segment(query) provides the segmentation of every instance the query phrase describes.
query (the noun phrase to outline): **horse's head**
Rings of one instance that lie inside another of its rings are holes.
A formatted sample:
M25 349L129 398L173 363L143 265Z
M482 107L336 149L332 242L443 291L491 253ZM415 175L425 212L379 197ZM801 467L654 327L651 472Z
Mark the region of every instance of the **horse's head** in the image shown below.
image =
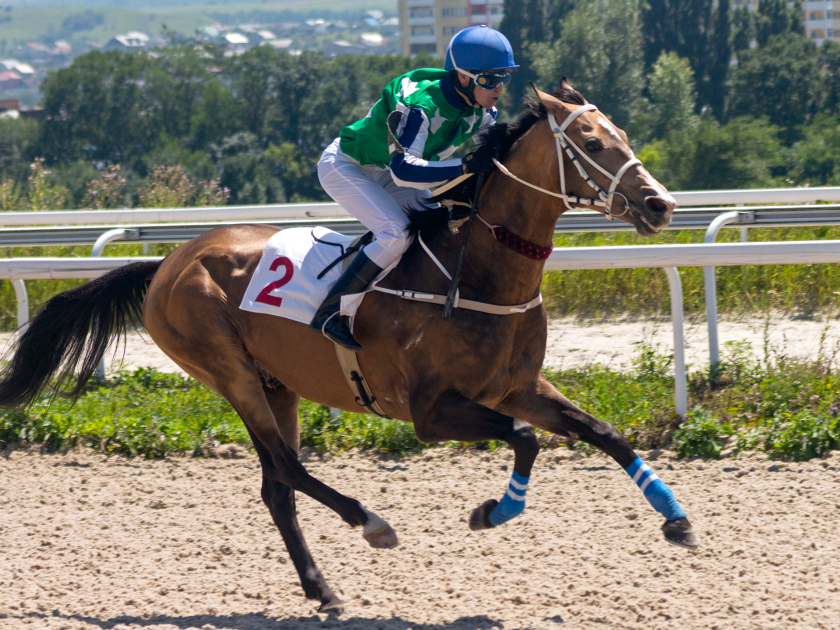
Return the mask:
M646 170L630 148L626 133L617 127L593 105L588 104L563 78L558 92L553 96L535 89L540 103L547 111L547 128L554 137L552 141L565 164L563 170L557 169L557 162L548 161L554 165L550 177L555 181L559 180L561 195L567 208L573 206L586 207L590 204L576 202L575 197L594 201L595 209L604 212L608 218L619 218L633 225L640 235L651 235L660 231L669 224L676 202L662 185Z

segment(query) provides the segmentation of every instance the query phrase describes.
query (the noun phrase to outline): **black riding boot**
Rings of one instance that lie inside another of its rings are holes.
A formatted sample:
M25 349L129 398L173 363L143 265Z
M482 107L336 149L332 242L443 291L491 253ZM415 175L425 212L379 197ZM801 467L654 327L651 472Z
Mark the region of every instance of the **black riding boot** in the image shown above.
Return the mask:
M335 342L350 350L358 352L363 349L351 335L349 317L340 315L340 302L342 296L363 292L383 269L374 263L361 251L355 257L333 286L313 318L310 327Z

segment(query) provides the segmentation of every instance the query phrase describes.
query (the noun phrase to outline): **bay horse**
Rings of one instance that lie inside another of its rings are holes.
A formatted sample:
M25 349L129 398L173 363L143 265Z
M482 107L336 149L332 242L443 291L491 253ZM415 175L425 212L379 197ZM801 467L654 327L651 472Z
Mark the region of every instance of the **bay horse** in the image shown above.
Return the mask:
M631 476L654 507L667 518L662 528L667 541L692 549L698 545L692 527L666 485L643 463L621 432L574 405L541 374L547 339L547 316L539 298L544 262L551 249L555 222L568 207L595 207L634 226L640 235L655 234L668 224L676 203L634 156L626 136L564 80L555 94L541 93L518 123L495 126L483 147L497 154L496 168L487 173L477 198L478 222L468 243L459 289L461 298L496 305L530 305L503 315L458 308L445 320L440 305L402 299L382 291L368 292L355 317L354 336L364 346L357 359L385 414L412 423L421 442L505 440L515 455L513 479L501 501L489 500L473 511L469 526L475 530L496 526L522 512L528 479L539 448L533 427L591 444L615 459ZM0 373L0 407L26 405L48 386L78 397L110 344L124 336L128 326L144 326L156 345L189 375L227 399L245 423L261 463L263 499L287 547L307 598L319 601L321 612L340 612L343 606L314 563L296 519L295 492L300 491L331 508L350 526L363 526L363 535L373 547L395 547L398 536L382 518L310 475L299 460L299 402L302 397L338 409L360 411L344 376L332 342L300 323L237 308L267 242L279 228L262 225L241 225L214 229L182 245L162 261L130 264L50 299L13 346L8 362ZM400 262L379 284L380 289L446 294L450 282L425 250L431 251L445 270L454 268L464 236L443 223L427 224Z

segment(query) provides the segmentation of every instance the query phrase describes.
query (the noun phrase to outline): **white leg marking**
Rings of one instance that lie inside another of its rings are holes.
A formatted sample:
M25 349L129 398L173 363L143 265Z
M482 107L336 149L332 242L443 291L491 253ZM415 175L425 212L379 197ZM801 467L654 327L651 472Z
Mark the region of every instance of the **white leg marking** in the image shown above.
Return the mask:
M371 546L375 548L392 548L399 545L399 541L395 532L386 521L360 504L368 519L363 528L363 538L368 541Z

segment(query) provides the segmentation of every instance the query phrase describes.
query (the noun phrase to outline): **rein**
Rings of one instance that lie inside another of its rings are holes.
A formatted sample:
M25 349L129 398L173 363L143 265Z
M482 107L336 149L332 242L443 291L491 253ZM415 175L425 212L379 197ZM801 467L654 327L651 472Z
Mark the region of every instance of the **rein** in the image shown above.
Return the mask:
M494 157L493 162L502 173L520 183L548 195L562 199L568 210L572 208L571 204L593 206L597 209L603 208L603 214L610 220L625 215L630 206L622 193L615 191L626 171L634 166L641 165L641 161L635 156L629 160L613 175L598 164L570 139L565 130L577 117L586 112L597 110L596 105L586 104L573 111L559 126L551 111L547 117L554 136L559 165L560 193L553 192L526 181L513 174ZM563 156L564 152L576 167L580 175L589 186L594 189L598 196L597 200L567 194ZM607 192L591 179L572 148L576 150L593 166L610 180L611 184ZM623 211L618 214L611 211L612 205L615 195L620 195L624 200Z

